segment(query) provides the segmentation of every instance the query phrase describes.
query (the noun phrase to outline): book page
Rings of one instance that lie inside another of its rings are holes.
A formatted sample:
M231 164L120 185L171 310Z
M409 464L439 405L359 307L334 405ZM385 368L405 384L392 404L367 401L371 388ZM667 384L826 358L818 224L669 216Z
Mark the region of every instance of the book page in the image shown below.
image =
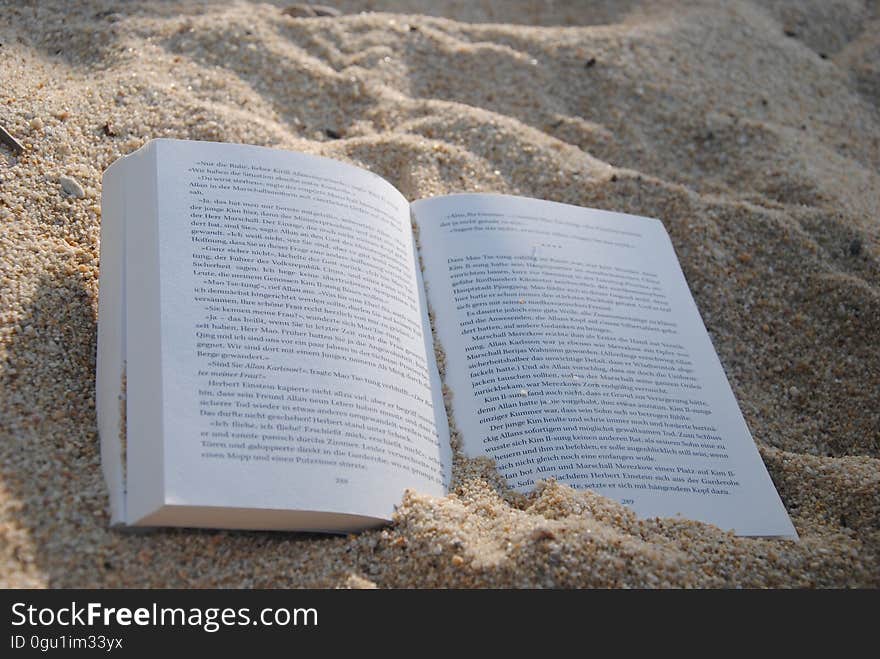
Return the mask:
M625 503L642 517L683 515L746 535L796 535L751 437L691 295L666 232L660 221L536 200L498 195L454 195L415 202L412 207L419 232L428 298L435 315L435 326L446 355L446 381L452 391L454 416L467 454L490 456L513 488L524 493L549 476L576 488L592 490Z
M427 325L416 269L408 203L388 182L364 170L324 158L243 145L158 140L150 143L156 154L161 335L161 411L166 502L177 506L319 511L388 519L407 487L438 496L445 494L450 468L448 432Z
M102 185L102 200L100 286L97 338L95 407L101 447L101 463L110 501L111 525L125 524L125 476L123 440L125 425L123 411L125 360L125 316L126 312L124 291L125 281L125 205L124 180L144 165L137 156L118 160L104 173Z

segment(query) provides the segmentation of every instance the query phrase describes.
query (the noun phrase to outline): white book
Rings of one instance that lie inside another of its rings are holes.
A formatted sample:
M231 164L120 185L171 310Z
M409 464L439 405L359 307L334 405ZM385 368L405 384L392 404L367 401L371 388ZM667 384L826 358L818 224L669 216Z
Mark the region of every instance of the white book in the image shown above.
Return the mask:
M103 181L97 384L98 424L113 524L135 527L174 526L347 532L387 523L407 488L443 497L451 478L450 434L428 310L432 312L453 414L466 454L492 457L512 488L525 493L547 478L618 499L641 516L684 516L750 536L797 536L761 459L697 310L665 229L659 220L506 195L460 194L410 202L389 183L368 171L330 159L263 147L157 139L110 166Z

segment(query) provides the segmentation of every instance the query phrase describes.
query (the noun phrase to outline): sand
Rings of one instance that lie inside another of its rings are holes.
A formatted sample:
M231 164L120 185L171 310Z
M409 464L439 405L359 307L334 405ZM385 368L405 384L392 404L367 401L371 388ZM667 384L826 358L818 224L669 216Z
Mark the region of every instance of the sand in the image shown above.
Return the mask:
M877 2L490 2L341 2L339 17L297 19L281 14L284 4L153 2L0 3L0 123L26 147L22 154L0 148L0 586L458 587L463 586L569 587L602 586L803 587L880 586L880 67L880 9ZM412 493L402 501L392 526L355 536L167 530L137 536L109 530L94 411L101 174L109 163L155 137L221 140L289 148L351 161L390 179L409 199L461 191L506 192L662 218L761 454L802 539L798 542L737 538L708 525L672 519L639 520L610 500L549 482L529 497L510 493L490 462L456 455L453 493L440 500Z

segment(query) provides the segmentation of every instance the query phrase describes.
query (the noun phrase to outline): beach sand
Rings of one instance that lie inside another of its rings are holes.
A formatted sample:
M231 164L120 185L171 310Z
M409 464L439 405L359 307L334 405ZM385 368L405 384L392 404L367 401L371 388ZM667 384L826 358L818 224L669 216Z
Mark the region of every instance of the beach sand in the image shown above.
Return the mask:
M165 2L0 3L0 123L26 147L21 155L0 146L0 585L7 587L292 587L879 586L880 572L880 7L877 2L524 2L341 2L339 18L292 18L278 4ZM101 174L112 161L157 136L239 142L299 150L354 162L387 178L410 199L465 190L510 193L661 218L669 231L689 284L765 463L800 535L800 542L738 538L708 525L673 519L640 520L609 499L550 483L527 497L509 492L489 461L455 455L454 492L442 500L410 493L387 528L352 536L169 530L133 536L108 529L107 495L101 476L94 406Z

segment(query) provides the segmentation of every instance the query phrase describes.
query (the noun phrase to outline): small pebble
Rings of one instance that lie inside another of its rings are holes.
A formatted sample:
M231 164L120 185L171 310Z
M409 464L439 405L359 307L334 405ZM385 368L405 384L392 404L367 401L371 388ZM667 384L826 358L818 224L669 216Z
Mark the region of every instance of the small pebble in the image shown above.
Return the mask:
M296 18L333 17L337 17L341 15L341 11L332 7L324 5L295 4L282 9L282 14Z
M78 181L70 177L64 176L60 176L59 181L62 189L65 194L71 197L77 198L81 198L85 196L85 193Z

